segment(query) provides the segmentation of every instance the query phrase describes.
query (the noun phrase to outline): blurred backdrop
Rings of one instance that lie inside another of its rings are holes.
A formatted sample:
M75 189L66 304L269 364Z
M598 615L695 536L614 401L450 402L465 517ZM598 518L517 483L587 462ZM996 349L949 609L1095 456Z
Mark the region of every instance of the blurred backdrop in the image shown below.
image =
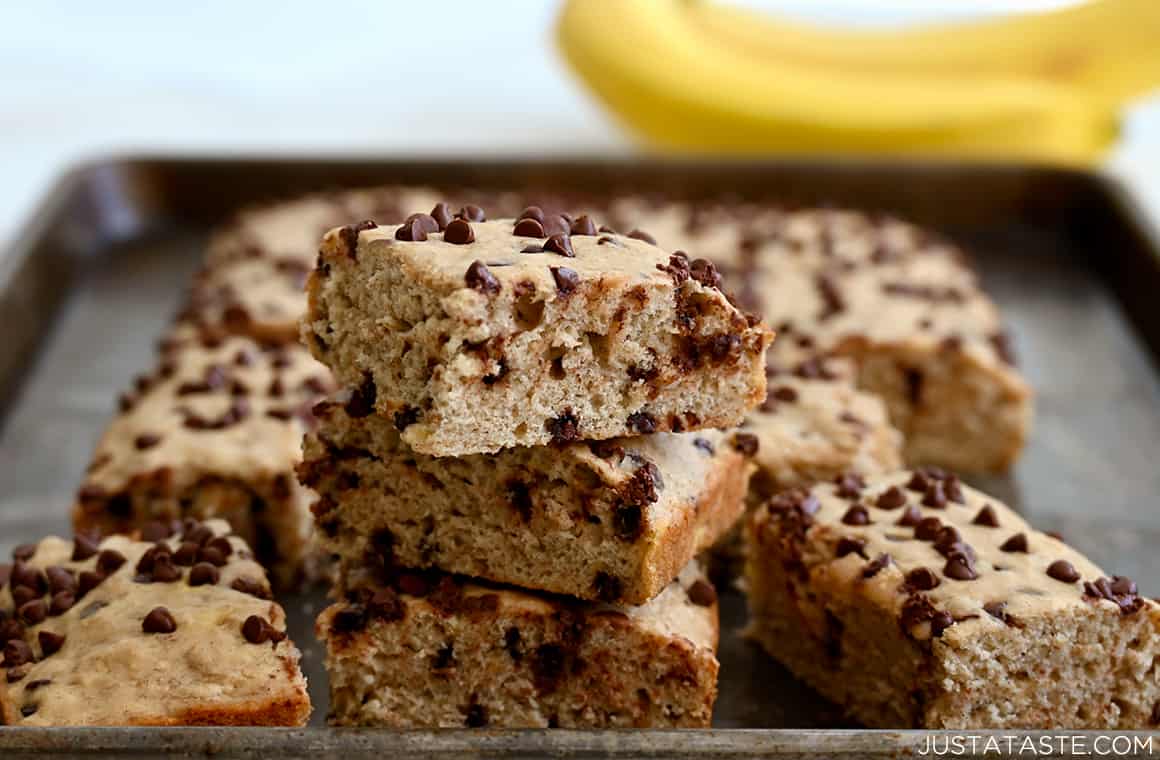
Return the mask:
M544 0L405 2L237 2L161 3L134 1L94 3L66 2L5 3L0 11L0 134L0 245L9 238L54 177L74 161L129 152L458 154L626 153L646 147L621 127L565 63L553 34L561 3ZM837 1L731 0L734 4L774 11L805 20L875 27L1055 8L1060 2ZM1160 220L1160 99L1140 101L1125 114L1122 138L1103 164L1127 181Z

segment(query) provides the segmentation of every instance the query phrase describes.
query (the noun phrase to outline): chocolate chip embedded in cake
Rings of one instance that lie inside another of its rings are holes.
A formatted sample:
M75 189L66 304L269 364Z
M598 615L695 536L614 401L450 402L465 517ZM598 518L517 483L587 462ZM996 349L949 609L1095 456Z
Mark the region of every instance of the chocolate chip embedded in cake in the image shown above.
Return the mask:
M116 535L97 542L83 536L72 542L50 536L16 559L0 589L0 665L6 676L0 684L0 724L27 726L168 725L242 725L301 726L311 712L305 681L298 667L300 653L285 636L284 610L273 601L263 568L251 559L250 547L219 520L149 526L150 541ZM261 619L260 646L254 646L251 618ZM191 566L186 557L208 560ZM212 568L212 583L204 568Z
M315 406L319 427L307 436L299 476L320 498L314 509L318 540L328 552L356 565L367 560L416 567L431 567L488 580L594 600L639 604L658 594L690 559L723 536L743 513L751 463L732 443L737 434L712 430L681 434L663 433L637 438L506 449L494 455L435 457L415 453L405 445L393 422L379 415L363 415L354 393Z
M327 648L326 665L330 681L330 722L339 726L383 726L399 728L648 728L709 727L716 694L718 663L715 656L718 629L716 596L692 563L651 602L634 608L580 602L504 587L485 586L439 574L399 574L373 582L355 573L343 599L321 613L315 629Z
M734 425L765 397L764 352L773 336L762 323L736 309L719 288L719 277L711 263L660 249L639 236L615 236L616 246L601 245L595 236L569 233L566 219L534 238L530 217L482 222L461 216L421 241L399 240L396 226L377 226L348 233L336 228L325 236L318 264L309 281L310 309L302 331L313 354L332 369L342 385L353 388L372 383L377 412L389 418L406 409L410 416L401 439L415 451L440 457L493 452L505 448Z
M1146 729L1152 727L1160 690L1152 665L1160 636L1160 606L1142 596L1129 578L1110 576L1057 538L1036 531L1008 507L937 469L865 477L856 489L843 482L784 492L760 507L747 524L747 581L751 618L748 634L804 681L846 709L855 720L876 728Z
M298 483L293 467L301 460L301 438L311 423L310 407L333 387L329 372L297 344L263 344L242 336L211 338L187 325L180 325L165 340L157 368L121 398L121 412L106 429L79 491L73 517L77 532L125 532L158 520L221 517L254 547L259 559L267 564L281 587L314 574L315 552L309 541L312 494Z

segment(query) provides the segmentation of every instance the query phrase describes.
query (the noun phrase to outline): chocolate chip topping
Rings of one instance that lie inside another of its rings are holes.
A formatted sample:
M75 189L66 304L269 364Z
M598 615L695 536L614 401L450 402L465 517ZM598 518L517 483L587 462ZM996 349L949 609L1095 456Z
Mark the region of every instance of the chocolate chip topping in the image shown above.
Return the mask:
M260 644L270 641L277 643L285 639L285 634L275 628L265 619L257 615L250 615L243 623L241 630L246 641L252 644Z
M835 483L837 487L835 491L836 495L842 498L850 500L854 500L860 497L862 491L865 487L865 481L861 476L855 473L845 473L835 478Z
M956 552L950 555L944 567L943 572L947 577L955 580L964 581L973 580L979 577L969 556L963 553Z
M1061 559L1053 562L1047 567L1046 574L1050 577L1063 583L1072 584L1079 580L1080 576L1078 572L1072 564L1066 560Z
M430 215L437 225L439 230L444 230L452 220L453 216L447 203L443 202L439 202L433 208Z
M1025 533L1020 532L1013 535L1009 538L999 547L1001 551L1009 553L1027 553L1029 550L1029 545L1027 537Z
M940 581L937 575L931 569L924 567L918 567L908 572L905 576L905 584L908 589L918 591L925 591L930 590L940 585Z
M923 519L921 510L916 505L908 505L900 517L896 524L900 526L909 527L916 527Z
M66 636L49 631L38 631L38 640L42 653L42 657L48 657L58 652L64 644Z
M880 509L887 510L891 510L900 508L906 504L907 498L904 491L896 486L892 486L880 494L875 501L875 506Z
M460 209L455 215L457 218L477 223L486 221L486 215L484 211L481 207L471 204L467 204Z
M220 572L214 564L209 562L200 562L192 567L189 574L188 581L189 586L215 585L220 581Z
M518 236L540 238L544 237L544 229L541 221L531 218L524 218L517 221L513 229L513 235Z
M596 236L598 232L597 226L588 215L581 215L571 223L569 230L571 235L577 235Z
M993 601L985 603L983 606L984 611L992 617L1011 627L1018 628L1023 628L1023 623L1016 618L1005 611L1006 606L1006 602Z
M474 260L466 271L465 278L466 285L470 288L486 295L497 293L501 290L501 285L485 264L479 260Z
M920 519L915 526L915 538L922 541L933 541L937 539L942 528L942 523L938 518L933 516Z
M576 257L569 236L564 234L557 234L550 236L543 246L544 251L558 254L567 257Z
M979 511L973 519L972 524L995 528L999 527L999 523L997 515L995 511L991 505L985 504Z
M473 243L475 239L474 231L469 223L463 219L458 218L451 221L446 227L444 231L444 241L451 244L462 245Z
M21 639L13 639L6 642L3 649L4 665L8 668L16 667L34 662L34 656L31 647Z
M395 240L411 242L421 242L428 240L428 233L437 231L440 227L431 216L423 214L416 214L407 218L395 233Z
M841 523L849 525L867 525L871 522L868 510L863 505L852 505L845 513L841 519Z
M95 555L99 550L99 542L96 540L84 534L77 534L74 539L74 547L71 557L72 561L82 561Z
M170 612L162 605L151 610L145 617L142 622L142 629L144 633L151 634L166 634L175 632L177 628L176 621Z
M109 575L113 573L128 561L123 555L115 550L110 549L101 551L98 556L96 567L103 575Z
M687 594L691 602L695 605L708 607L717 603L718 596L713 586L703 579L697 579L687 590Z
M626 235L627 237L643 241L652 245L656 245L656 241L654 237L646 232L638 229L634 229Z
M1110 601L1118 605L1122 615L1128 615L1133 614L1145 606L1145 602L1138 594L1138 588L1132 580L1124 576L1114 576L1110 578L1102 577L1093 582L1084 582L1084 593L1085 597Z
M35 625L40 623L47 619L48 607L42 599L38 598L26 602L20 606L17 612L19 618L27 625Z

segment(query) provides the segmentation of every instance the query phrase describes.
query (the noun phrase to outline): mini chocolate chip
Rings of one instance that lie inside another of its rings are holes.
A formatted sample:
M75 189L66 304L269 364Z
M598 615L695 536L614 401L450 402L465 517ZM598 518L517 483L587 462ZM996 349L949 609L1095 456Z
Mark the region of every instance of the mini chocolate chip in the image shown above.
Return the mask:
M48 586L50 593L54 594L63 591L75 591L77 583L75 574L69 569L59 566L49 566L45 571L48 582Z
M75 535L73 552L71 557L72 561L82 561L95 555L99 550L99 542L83 533Z
M49 685L52 683L52 679L44 678L42 679L36 679L31 681L25 685L25 693L27 693Z
M13 586L11 591L14 607L18 608L29 602L40 597L41 592L35 589L24 586Z
M475 259L466 271L465 280L467 286L481 293L488 294L498 293L501 289L501 285L485 264Z
M957 552L950 555L944 567L943 574L952 579L962 581L975 580L978 576L969 557L965 554Z
M38 598L27 602L20 606L17 612L19 618L27 625L35 625L44 621L47 617L48 607L42 599Z
M567 267L549 267L557 287L558 292L562 295L570 295L575 291L580 282L580 278L577 272Z
M208 562L200 562L192 567L189 574L188 582L189 586L216 585L220 579L220 572L216 566Z
M513 231L513 235L518 236L539 238L544 237L544 230L541 222L533 218L525 218L516 222Z
M117 571L127 560L119 551L108 549L99 553L96 565L97 569L103 574L107 576Z
M484 706L476 702L472 702L467 709L465 717L465 726L471 728L479 728L487 726L489 722L489 718L487 710Z
M715 453L715 449L712 443L706 439L701 437L697 437L693 439L693 446L711 457Z
M715 590L712 585L702 579L698 579L686 590L690 601L695 605L700 606L711 606L715 604L718 598Z
M941 509L946 507L947 502L947 498L945 494L943 483L939 481L931 481L928 486L921 502L924 506Z
M134 440L134 445L137 450L146 450L155 446L161 442L161 436L156 434L140 434Z
M179 566L188 567L196 563L200 548L197 543L189 541L183 541L173 555L173 562Z
M836 557L839 558L852 554L857 554L865 559L864 549L867 543L865 539L859 538L843 537L837 542L836 549Z
M215 550L224 557L230 557L233 553L233 547L227 536L217 536L206 543L206 548Z
M604 571L600 571L595 574L593 585L593 589L597 598L601 601L608 602L613 602L619 599L623 592L622 580Z
M834 479L837 486L835 493L839 497L850 500L857 499L865 487L865 482L863 478L855 473L845 473Z
M841 519L841 522L848 525L867 525L871 523L868 510L863 505L852 505L845 513Z
M224 566L227 562L226 558L217 548L206 545L199 550L198 555L198 560L218 567Z
M141 540L153 543L164 540L170 537L175 533L174 522L170 522L155 520L147 523L141 530Z
M634 229L626 235L627 237L643 241L656 246L656 241L654 237L646 232L638 229Z
M34 656L30 646L22 640L17 639L7 641L3 648L4 666L10 668L34 662Z
M75 596L74 591L64 590L56 593L51 598L48 612L49 616L58 616L65 613L75 605Z
M793 403L797 401L799 397L798 393L794 388L787 386L778 386L769 393L775 400L786 403Z
M582 215L574 220L570 226L570 234L575 235L580 235L595 236L598 232L597 227L588 215Z
M430 215L437 225L439 230L444 230L453 218L453 216L447 203L443 202L438 202L431 211Z
M38 642L42 652L42 656L47 657L52 655L59 651L65 642L65 636L57 633L42 630L38 632Z
M930 481L922 471L915 471L905 486L908 490L924 493L929 487Z
M285 634L275 628L265 619L257 615L250 615L244 622L241 629L244 638L251 644L260 644L270 641L277 643L285 639Z
M192 541L200 546L205 544L213 538L215 534L208 526L194 522L190 522L186 527L182 537L183 541Z
M178 628L175 620L171 613L163 606L158 606L151 610L144 618L142 624L142 629L144 633L151 634L164 634L173 633Z
M999 523L997 515L995 511L991 505L985 504L980 510L971 522L974 524L995 528L999 527Z
M1009 538L999 547L1001 551L1011 553L1017 552L1026 554L1029 550L1029 543L1025 533L1020 532L1013 535Z
M397 228L394 236L396 240L408 242L421 242L428 240L428 231L433 232L437 230L438 226L430 216L424 215L412 215ZM430 220L429 225L434 228L429 230L428 225L419 217L425 217Z
M941 521L936 517L927 517L921 519L915 526L915 538L922 541L933 541L937 539L942 527Z
M559 417L545 421L545 429L551 437L552 443L559 444L580 440L579 421L572 411L571 407L567 407Z
M656 419L650 414L643 411L638 411L629 415L626 422L628 428L633 431L642 435L648 435L656 432Z
M904 491L900 488L896 486L892 486L880 494L875 501L875 506L880 509L887 510L891 510L899 508L905 505L907 498Z
M759 449L759 440L756 435L745 433L735 433L732 438L732 448L745 456L753 457Z
M883 569L890 564L891 558L889 554L883 553L877 556L865 566L862 572L862 579L869 579L875 576Z
M36 552L37 548L37 544L23 544L15 547L12 552L13 559L17 561L28 561Z
M240 576L230 583L230 588L241 593L262 599L268 598L268 593L260 582L252 578L245 576Z
M574 257L575 255L569 236L564 234L558 234L549 237L542 247L544 251L558 254L565 257Z
M916 505L909 505L903 512L896 524L900 526L911 527L917 526L923 518L921 510Z
M167 583L175 582L181 579L182 575L181 569L174 564L172 555L168 554L159 554L154 561L151 573L151 578L154 582Z
M98 586L104 581L106 576L102 573L95 571L83 571L78 574L78 585L77 594L78 598L82 597L90 591Z
M543 210L538 206L527 206L517 217L517 220L521 220L530 219L543 224L545 217Z
M486 216L484 211L481 207L471 204L467 204L460 209L456 214L457 218L473 222L482 222L486 221Z
M1061 559L1053 562L1047 568L1046 573L1049 577L1067 584L1075 583L1080 577L1079 573L1070 562Z
M925 591L930 590L938 586L940 582L936 574L928 568L920 567L912 570L905 575L905 583L908 588L919 591Z
M47 583L41 571L23 561L18 560L13 565L10 572L10 584L13 589L19 586L25 587L31 590L37 595L42 594L47 587Z
M463 219L457 218L449 223L445 229L443 238L445 242L458 245L463 245L473 243L475 239L474 231L469 223Z

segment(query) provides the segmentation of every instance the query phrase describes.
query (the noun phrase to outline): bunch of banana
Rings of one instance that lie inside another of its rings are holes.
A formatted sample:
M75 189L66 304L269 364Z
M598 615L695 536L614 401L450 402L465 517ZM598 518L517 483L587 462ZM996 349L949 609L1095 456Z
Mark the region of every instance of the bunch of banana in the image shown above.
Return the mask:
M665 148L700 152L918 155L1022 160L1081 165L1097 160L1117 135L1119 109L1160 81L1160 0L1101 0L1052 12L965 24L894 30L828 30L776 19L757 12L695 0L568 0L558 23L558 38L564 53L583 79L629 126Z

